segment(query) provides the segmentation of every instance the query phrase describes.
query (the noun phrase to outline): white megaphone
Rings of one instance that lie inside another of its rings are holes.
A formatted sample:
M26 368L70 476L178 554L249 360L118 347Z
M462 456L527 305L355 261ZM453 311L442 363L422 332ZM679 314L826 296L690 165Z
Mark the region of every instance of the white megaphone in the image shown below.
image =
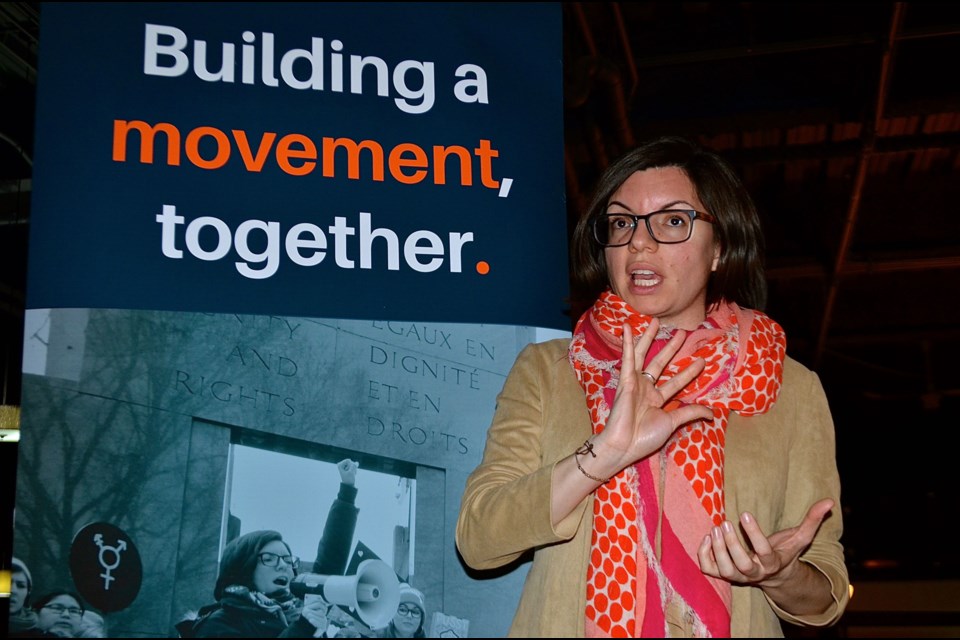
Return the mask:
M391 567L381 560L369 559L361 562L357 567L356 574L343 576L305 573L296 576L290 586L291 593L302 599L306 594L318 594L331 604L345 606L354 611L367 626L374 629L386 626L394 617L400 602L399 580Z

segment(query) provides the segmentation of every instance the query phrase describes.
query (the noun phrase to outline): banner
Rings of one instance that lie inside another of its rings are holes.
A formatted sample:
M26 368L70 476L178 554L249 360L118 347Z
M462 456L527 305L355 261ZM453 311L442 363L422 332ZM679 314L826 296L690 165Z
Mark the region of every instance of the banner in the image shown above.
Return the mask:
M303 315L321 317L423 319L565 328L566 272L559 5L535 3L50 3L42 7L33 203L27 308L123 308Z
M453 532L465 479L479 461L498 392L518 352L530 342L569 335L562 135L561 27L558 3L46 3L42 6L36 141L14 552L31 570L33 599L60 587L78 592L107 637L166 637L212 602L227 543L251 532L277 530L312 582L297 585L309 593L337 583L330 627L381 633L393 614L397 585L410 585L421 594L423 631L431 637L505 636L527 565L483 575L466 568L456 552ZM324 570L321 561L332 540L350 551L346 569ZM349 503L357 522L334 536L335 510Z

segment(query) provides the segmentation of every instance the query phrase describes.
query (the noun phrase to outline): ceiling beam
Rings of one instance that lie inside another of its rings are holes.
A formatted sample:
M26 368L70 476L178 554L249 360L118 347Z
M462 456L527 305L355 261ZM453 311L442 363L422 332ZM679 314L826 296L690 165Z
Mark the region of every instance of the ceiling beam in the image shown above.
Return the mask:
M851 261L847 259L835 274L843 278L862 275L872 275L884 273L954 269L960 269L960 256L945 256L941 257L889 259L885 260ZM807 263L793 266L786 266L767 268L766 275L768 280L789 280L805 278L826 278L829 274L824 265L815 263Z
M826 296L816 347L813 354L813 361L815 369L819 365L826 343L834 307L857 220L868 167L874 152L877 135L883 115L892 71L892 63L897 35L901 28L905 10L905 2L896 2L894 8L888 39L881 58L881 66L876 99L873 108L872 118L864 123L863 140L863 148L858 159L856 175L842 235L838 249Z

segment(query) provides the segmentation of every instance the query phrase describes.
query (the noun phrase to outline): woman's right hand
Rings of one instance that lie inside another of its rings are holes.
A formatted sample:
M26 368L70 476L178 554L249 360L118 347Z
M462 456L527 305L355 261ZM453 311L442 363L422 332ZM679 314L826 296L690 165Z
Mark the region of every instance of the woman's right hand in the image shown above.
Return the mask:
M662 448L677 428L693 420L714 418L710 407L697 404L685 404L667 411L662 407L677 393L699 375L706 363L699 358L658 387L654 383L681 347L687 334L679 329L644 369L643 362L659 328L659 321L654 318L641 338L634 344L633 333L629 325L624 324L622 342L622 361L619 381L609 416L602 432L591 437L590 457L581 450L562 460L554 467L551 497L551 520L556 527L606 478L611 478L626 467Z
M326 631L329 623L328 618L328 612L331 605L326 602L321 596L313 594L307 594L304 598L304 604L300 614L321 634Z
M341 483L352 486L354 486L356 481L356 476L359 465L360 464L348 458L340 461L337 465L338 470L341 479Z
M607 468L605 477L611 477L627 466L659 450L679 426L695 420L711 420L714 413L709 407L697 404L685 404L668 411L663 409L664 405L702 372L705 364L699 357L658 387L654 382L669 365L686 338L688 332L678 329L657 355L644 367L644 359L659 330L659 320L654 318L638 341L634 341L632 327L624 323L622 339L622 363L619 382L609 416L603 431L592 439L597 457L592 468L599 469L602 461Z

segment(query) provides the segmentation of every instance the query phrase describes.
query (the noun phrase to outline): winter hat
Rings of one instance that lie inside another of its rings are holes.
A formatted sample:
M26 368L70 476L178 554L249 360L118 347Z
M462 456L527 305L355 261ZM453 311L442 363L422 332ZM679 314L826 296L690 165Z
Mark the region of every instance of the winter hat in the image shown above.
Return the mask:
M219 601L222 597L226 588L232 585L241 585L253 590L253 574L257 564L260 551L270 542L277 540L282 541L282 537L279 532L270 530L260 530L247 533L233 540L225 547L220 564L220 570L215 587L215 599Z
M425 610L424 595L418 590L403 582L400 586L400 603L406 603L416 605L420 610L422 614Z
M28 585L27 584L28 592L32 590L32 576L26 565L22 561L13 556L11 566L11 573L18 572L22 572L26 576Z

